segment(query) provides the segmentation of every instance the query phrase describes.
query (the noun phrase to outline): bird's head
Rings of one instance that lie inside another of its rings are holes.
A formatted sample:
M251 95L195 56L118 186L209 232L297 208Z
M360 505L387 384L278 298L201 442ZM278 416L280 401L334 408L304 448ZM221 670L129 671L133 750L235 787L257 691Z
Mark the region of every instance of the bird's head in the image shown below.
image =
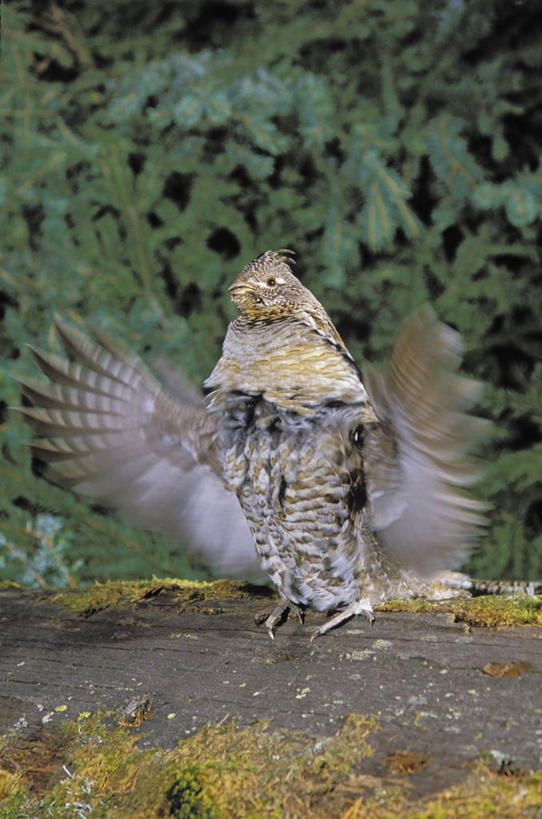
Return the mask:
M290 268L292 251L286 250L267 251L248 264L228 288L241 317L254 321L265 321L283 318L294 313L297 306L307 301L307 296L314 298L292 273Z

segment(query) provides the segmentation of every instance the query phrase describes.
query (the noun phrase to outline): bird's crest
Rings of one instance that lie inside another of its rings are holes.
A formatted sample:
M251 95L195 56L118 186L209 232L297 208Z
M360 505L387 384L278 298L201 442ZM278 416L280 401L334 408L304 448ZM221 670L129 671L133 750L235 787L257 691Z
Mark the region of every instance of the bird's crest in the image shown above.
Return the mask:
M275 250L269 250L260 255L255 261L262 262L285 263L289 265L295 264L295 251L285 248Z
M290 268L295 264L295 259L291 257L295 256L295 252L289 249L279 249L277 250L268 250L256 258L247 265L242 272L241 276L250 269L262 270L274 265L285 264Z

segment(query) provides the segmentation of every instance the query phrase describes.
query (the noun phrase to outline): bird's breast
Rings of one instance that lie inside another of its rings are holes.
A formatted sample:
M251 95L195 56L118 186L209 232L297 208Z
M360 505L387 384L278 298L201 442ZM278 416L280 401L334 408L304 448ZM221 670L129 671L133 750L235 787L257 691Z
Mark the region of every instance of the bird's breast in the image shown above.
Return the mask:
M282 411L262 398L249 400L248 396L243 403L239 398L236 407L223 415L223 472L228 486L236 491L252 531L262 566L289 601L330 609L352 601L359 590L359 574L363 565L363 541L360 535L359 520L366 504L361 452L353 443L353 426L358 416L353 408L335 409L311 417Z
M224 345L223 355L204 384L210 391L210 409L223 409L228 402L231 394L244 394L261 397L281 410L311 415L330 402L346 404L359 403L366 405L368 414L373 412L358 371L346 350L337 346L315 332L295 332L292 328L279 325L261 332L240 333L233 323L229 328Z

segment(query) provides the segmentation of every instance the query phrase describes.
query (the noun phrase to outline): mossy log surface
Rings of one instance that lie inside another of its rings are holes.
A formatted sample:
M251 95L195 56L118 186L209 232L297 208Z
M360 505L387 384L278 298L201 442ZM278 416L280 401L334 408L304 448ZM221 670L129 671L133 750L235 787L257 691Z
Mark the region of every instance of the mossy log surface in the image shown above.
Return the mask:
M521 775L542 768L542 628L538 625L506 625L511 622L540 623L540 599L527 605L499 600L499 623L494 602L479 600L408 606L402 611L381 610L372 629L361 617L310 643L310 635L324 617L309 611L304 625L292 618L278 629L274 643L253 616L275 602L270 590L224 581L209 585L155 580L148 583L107 584L86 590L46 594L17 588L0 587L0 730L5 750L14 739L39 737L40 732L54 730L63 722L99 711L118 712L118 722L126 725L133 718L123 711L132 700L148 701L142 724L128 729L138 736L138 747L171 749L209 723L224 723L238 717L238 727L272 718L271 728L291 733L300 731L314 742L336 735L351 713L377 718L378 728L369 737L373 751L356 770L380 783L408 778L409 798L428 797L465 779L475 762L486 752L500 771ZM492 627L476 625L486 604ZM516 617L521 605L530 617Z

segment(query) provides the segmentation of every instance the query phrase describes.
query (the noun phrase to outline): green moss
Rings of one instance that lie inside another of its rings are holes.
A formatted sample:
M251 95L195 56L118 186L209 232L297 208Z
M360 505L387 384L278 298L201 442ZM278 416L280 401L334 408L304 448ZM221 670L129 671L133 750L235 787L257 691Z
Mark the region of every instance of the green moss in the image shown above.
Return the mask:
M214 605L207 607L198 605L205 601L219 601L250 598L254 594L249 585L231 580L219 580L211 582L154 577L150 580L96 582L93 586L74 590L62 589L42 596L42 600L67 606L75 612L89 614L112 606L125 607L136 605L160 597L170 596L186 612L198 603L197 612L205 614L216 614L224 612L225 608ZM418 599L391 601L380 607L380 611L424 613L447 613L457 620L472 626L496 627L526 625L542 625L542 597L517 597L512 599L490 595L472 598L460 597L437 601Z
M189 765L180 769L175 779L166 792L166 798L169 803L171 814L178 819L213 819L217 816L202 779L201 768L196 765Z
M4 770L0 768L0 805L2 804L2 800L10 796L17 794L21 784L20 777L9 771ZM19 814L14 814L12 815L16 816ZM3 813L0 814L3 818ZM11 814L7 815L11 817Z
M359 715L350 715L339 732L327 740L315 742L302 733L290 734L284 731L271 730L269 722L262 722L239 729L233 722L222 727L208 726L193 737L180 743L176 758L187 766L198 764L202 780L219 817L234 815L250 817L268 816L280 818L285 815L309 815L313 804L329 801L337 784L347 776L352 767L374 752L367 739L378 727L378 719Z
M389 782L364 774L364 762L373 752L369 739L378 729L378 718L351 714L335 736L317 741L304 734L273 729L270 722L259 722L240 728L234 723L208 725L172 750L138 748L138 735L116 724L117 715L98 713L91 716L84 714L47 735L55 756L62 747L62 760L42 791L36 792L37 767L29 763L23 775L6 779L0 797L0 818L5 819L31 819L71 817L85 804L85 815L98 819L114 816L118 819L151 819L169 816L199 819L225 819L232 816L281 818L285 816L338 817L345 819L383 819L398 815L413 819L500 816L515 817L536 815L542 784L542 770L532 774L496 773L487 759L479 760L462 782L429 797L413 799L407 776ZM10 739L3 743L2 756L9 761Z
M78 613L90 613L114 606L121 607L131 606L161 596L173 596L183 610L189 610L191 604L202 601L208 601L245 598L251 596L245 584L230 580L219 580L211 582L186 580L171 578L161 579L154 577L150 580L97 582L89 587L75 590L62 589L43 596L42 601L57 603L68 607ZM204 613L216 613L216 608L202 609L197 610Z
M526 625L542 625L542 597L521 597L510 599L490 595L471 598L456 598L440 601L414 600L391 601L383 606L379 610L396 612L405 611L419 613L445 613L451 615L457 622L464 622L470 626L495 627L500 627Z
M522 774L507 776L497 774L482 760L478 760L471 772L463 781L432 796L413 803L408 797L408 790L399 788L386 789L387 793L377 791L367 798L359 797L341 819L389 819L396 814L406 819L485 819L490 816L511 819L538 816L541 805L542 781L542 770L531 774Z
M13 792L11 796L3 799L0 791L0 816L3 819L24 819L22 818L32 815L26 811L26 807L29 803L29 799L24 793L18 792Z
M97 714L66 723L57 733L56 750L60 741L64 748L64 760L58 769L55 784L38 797L33 794L35 784L30 776L13 783L0 807L0 816L61 817L74 815L76 805L84 802L93 818L110 816L151 819L160 816L195 817L211 819L236 815L281 817L285 814L308 815L311 805L326 800L335 787L362 758L373 753L366 738L378 727L376 718L352 715L334 737L317 743L302 734L289 735L284 731L272 730L268 721L240 728L233 722L223 725L208 725L195 735L183 741L172 751L155 748L142 750L137 745L137 736L113 722L113 714ZM9 759L9 740L2 751Z

